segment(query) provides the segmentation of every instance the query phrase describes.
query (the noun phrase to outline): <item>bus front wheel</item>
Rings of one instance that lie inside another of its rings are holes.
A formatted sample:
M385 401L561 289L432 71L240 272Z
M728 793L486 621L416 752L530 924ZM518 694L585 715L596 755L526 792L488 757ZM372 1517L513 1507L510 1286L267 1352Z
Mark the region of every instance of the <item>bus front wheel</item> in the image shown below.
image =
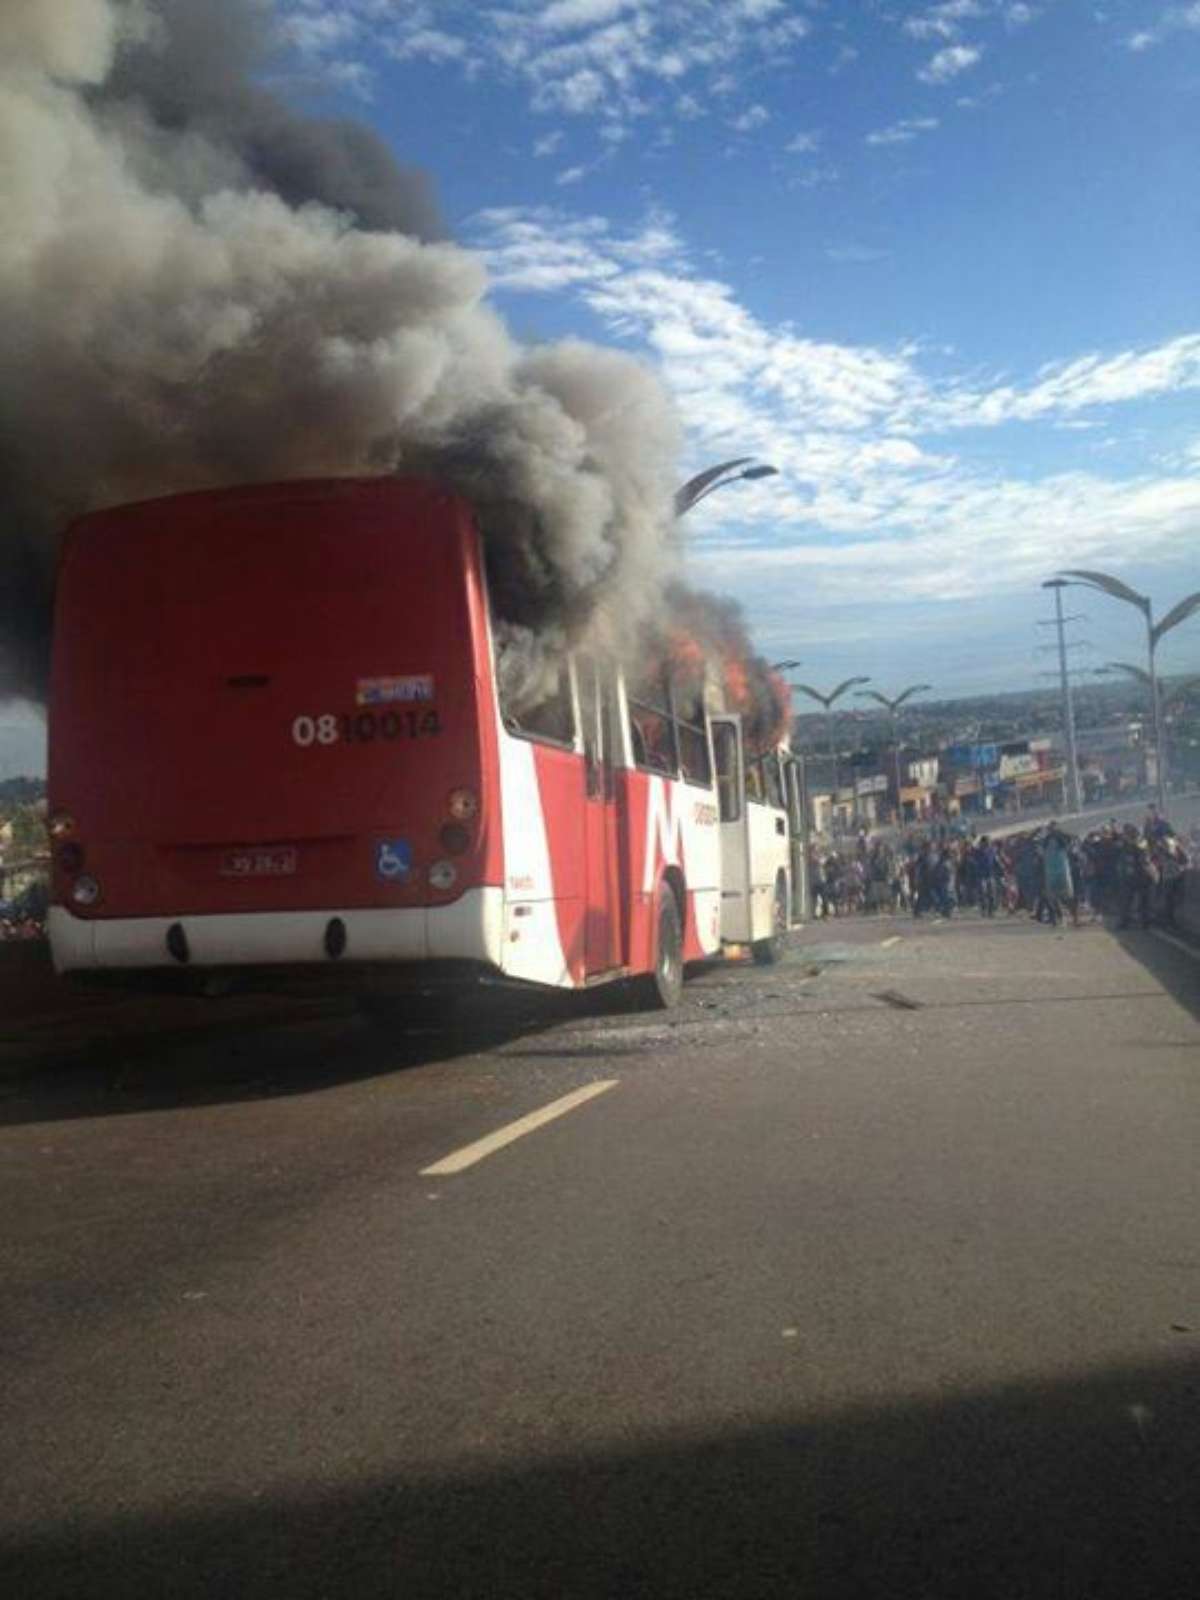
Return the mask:
M681 998L684 971L682 926L677 898L669 884L664 882L659 885L656 903L654 965L651 972L635 981L639 1001L648 1009L670 1009L676 1006Z

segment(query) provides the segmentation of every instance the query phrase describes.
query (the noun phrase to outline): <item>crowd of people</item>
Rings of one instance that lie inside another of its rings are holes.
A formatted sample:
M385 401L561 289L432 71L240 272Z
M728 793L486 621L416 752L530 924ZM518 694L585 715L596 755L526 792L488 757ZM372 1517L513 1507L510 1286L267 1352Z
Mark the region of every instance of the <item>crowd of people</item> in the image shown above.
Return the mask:
M16 896L8 899L0 899L0 941L44 939L48 897L46 886L38 880Z
M942 826L925 834L911 832L898 842L861 833L851 849L809 848L809 881L812 911L815 918L891 911L948 918L969 908L984 917L1027 915L1055 927L1069 919L1076 926L1084 914L1115 917L1119 927L1174 924L1184 887L1183 876L1193 858L1200 860L1200 825L1185 842L1152 805L1142 826L1112 820L1079 836L1056 823L999 838Z

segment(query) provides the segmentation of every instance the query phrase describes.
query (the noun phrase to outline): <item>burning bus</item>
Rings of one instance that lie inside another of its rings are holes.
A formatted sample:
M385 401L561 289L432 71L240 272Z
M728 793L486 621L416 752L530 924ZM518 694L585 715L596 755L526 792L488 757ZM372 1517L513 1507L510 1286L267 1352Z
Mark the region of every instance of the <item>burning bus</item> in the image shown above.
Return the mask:
M49 931L57 971L121 973L128 982L165 969L212 975L342 968L365 983L484 976L568 989L632 979L649 1005L677 1002L685 965L742 945L769 962L806 904L804 788L799 764L782 743L754 748L736 710L719 709L702 664L671 651L639 675L595 654L565 649L545 663L537 695L510 686L489 589L486 548L470 502L434 480L374 476L199 491L91 513L70 528L59 565L51 687L49 786L54 879Z

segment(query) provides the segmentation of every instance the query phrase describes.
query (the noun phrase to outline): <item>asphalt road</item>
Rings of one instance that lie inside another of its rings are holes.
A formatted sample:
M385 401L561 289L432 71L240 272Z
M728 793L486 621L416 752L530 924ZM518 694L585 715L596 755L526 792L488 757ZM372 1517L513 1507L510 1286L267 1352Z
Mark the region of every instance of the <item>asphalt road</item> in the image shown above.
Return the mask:
M883 919L826 926L799 938L780 968L714 967L689 986L684 1009L670 1018L494 998L382 1030L339 1013L149 1045L0 1085L4 1383L0 1404L0 1588L21 1600L80 1597L847 1596L1168 1600L1200 1584L1200 962L1145 933ZM589 1088L557 1116L449 1174L427 1170L530 1113Z

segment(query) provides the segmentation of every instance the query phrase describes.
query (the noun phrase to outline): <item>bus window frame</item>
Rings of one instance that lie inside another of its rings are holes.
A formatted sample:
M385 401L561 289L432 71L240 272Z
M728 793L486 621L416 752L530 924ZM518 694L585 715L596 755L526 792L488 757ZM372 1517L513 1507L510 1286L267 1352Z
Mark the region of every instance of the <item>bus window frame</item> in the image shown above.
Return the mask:
M666 679L666 684L674 732L673 742L677 759L677 777L690 786L709 790L713 788L715 766L711 741L711 727L706 718L703 725L698 725L681 715L677 708L676 689L674 681L668 672ZM680 729L698 738L705 754L706 770L704 776L694 776L686 770L683 760ZM697 703L703 715L704 704L702 691Z
M555 749L577 754L581 752L581 720L578 692L573 663L570 658L564 657L559 668L561 689L563 674L566 678L567 701L573 726L572 736L568 741L547 733L524 727L514 715L505 712L500 695L498 676L496 683L497 710L502 729L511 737Z
M803 765L794 753L779 757L784 779L784 789L789 828L793 837L804 837L809 827L804 782Z
M691 787L711 791L715 783L716 763L712 742L711 725L706 714L700 724L683 715L678 708L675 682L667 668L653 684L663 692L666 703L660 704L634 692L625 684L623 712L628 736L629 760L634 769L684 783ZM637 721L637 712L661 719L668 733L669 755L664 766L638 753L638 746L643 740ZM683 757L683 734L695 739L704 756L705 771L698 774L686 767ZM696 701L704 715L703 694Z
M746 754L745 761L747 802L778 811L787 811L787 790L778 750L769 750ZM750 793L749 777L752 768L756 771L762 792L760 796ZM767 763L772 763L775 777L776 793L772 795L767 776Z
M665 672L659 676L658 683L665 695L665 704L657 705L632 693L626 684L626 723L628 730L631 762L637 770L676 781L682 777L679 755L677 720L674 714L669 678ZM635 713L638 709L665 722L669 744L669 754L666 765L660 765L648 759L644 746L644 737L636 724ZM639 760L637 747L639 740L643 745L642 756Z
M717 798L719 823L740 823L744 817L747 798L745 791L745 762L744 749L737 724L727 719L722 719L710 724L710 735L713 758L713 788ZM720 763L718 741L728 742L733 758L731 770L723 775Z

